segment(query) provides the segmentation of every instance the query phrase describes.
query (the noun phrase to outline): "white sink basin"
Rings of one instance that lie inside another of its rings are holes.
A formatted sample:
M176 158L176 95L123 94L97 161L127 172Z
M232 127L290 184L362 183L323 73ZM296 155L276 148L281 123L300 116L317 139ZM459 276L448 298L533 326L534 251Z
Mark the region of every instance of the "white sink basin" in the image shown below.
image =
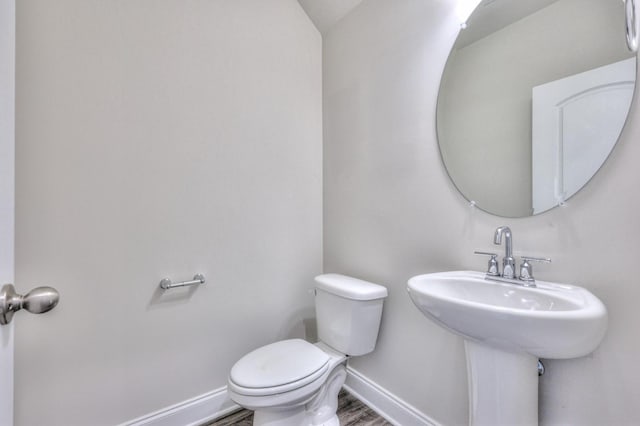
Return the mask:
M455 271L415 276L408 281L408 290L411 298L418 308L428 317L451 331L475 342L509 351L524 352L540 358L573 358L587 355L595 349L603 338L607 325L607 311L601 301L587 290L576 286L537 281L535 288L485 280L485 273L470 271Z

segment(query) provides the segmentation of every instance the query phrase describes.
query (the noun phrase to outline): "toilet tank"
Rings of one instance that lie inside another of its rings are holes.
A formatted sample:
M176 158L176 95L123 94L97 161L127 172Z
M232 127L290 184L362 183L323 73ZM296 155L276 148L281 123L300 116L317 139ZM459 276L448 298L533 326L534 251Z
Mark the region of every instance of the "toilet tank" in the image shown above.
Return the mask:
M316 277L315 301L318 335L320 341L330 346L341 353L352 356L363 355L373 351L376 344L381 318L384 299L387 295L387 289L383 286L358 279L338 274L324 274Z

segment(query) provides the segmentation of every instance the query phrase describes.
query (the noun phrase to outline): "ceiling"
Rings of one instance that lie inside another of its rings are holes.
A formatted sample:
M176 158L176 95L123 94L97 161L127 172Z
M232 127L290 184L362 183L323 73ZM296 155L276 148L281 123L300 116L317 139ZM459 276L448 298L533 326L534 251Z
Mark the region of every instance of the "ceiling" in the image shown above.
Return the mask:
M539 10L559 0L528 0L524 1L502 0L483 0L468 22L470 26L459 36L458 47L465 46ZM317 28L323 35L339 21L359 5L364 0L297 0Z
M298 0L301 5L317 28L324 35L334 25L364 0Z
M456 45L459 48L470 44L519 20L524 18L554 3L559 0L528 0L524 1L502 0L485 0L480 3L467 22L468 26L461 32Z

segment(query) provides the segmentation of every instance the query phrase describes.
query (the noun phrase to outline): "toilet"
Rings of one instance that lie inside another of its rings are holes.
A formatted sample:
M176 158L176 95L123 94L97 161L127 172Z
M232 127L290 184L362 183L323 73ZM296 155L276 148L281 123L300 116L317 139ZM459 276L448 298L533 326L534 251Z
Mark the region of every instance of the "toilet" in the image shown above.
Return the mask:
M313 344L300 339L284 340L261 347L245 355L232 367L228 381L228 391L230 398L240 406L255 411L253 425L260 426L340 426L336 413L338 394L346 378L346 364L349 357L367 354L373 351L376 344L384 299L387 295L387 289L383 286L339 274L325 274L315 277L315 303L319 343Z

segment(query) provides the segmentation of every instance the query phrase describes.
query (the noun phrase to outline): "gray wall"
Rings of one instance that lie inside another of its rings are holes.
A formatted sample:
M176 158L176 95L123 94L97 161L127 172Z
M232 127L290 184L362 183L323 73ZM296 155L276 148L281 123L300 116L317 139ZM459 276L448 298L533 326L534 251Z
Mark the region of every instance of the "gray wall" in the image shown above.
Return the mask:
M640 176L636 161L640 156L640 113L634 104L630 120L614 152L597 176L567 206L529 219L502 219L471 208L451 183L440 161L435 132L435 105L441 73L459 27L454 11L455 2L415 0L368 0L329 31L324 40L324 256L325 272L338 271L388 285L389 291L378 347L372 355L351 360L354 368L443 425L464 425L468 417L466 367L462 341L420 315L405 292L406 280L416 274L448 270L483 269L487 260L473 256L473 250L499 249L491 244L495 227L508 224L514 232L515 252L553 257L553 264L537 266L536 275L542 279L583 285L603 300L610 313L609 330L601 346L592 354L581 359L545 362L547 370L540 387L541 425L639 425L640 373L636 365L640 355L640 310L636 307L640 292L635 267L638 255L640 192L637 187Z
M45 283L60 289L61 305L46 316L22 315L16 323L16 425L113 425L225 386L230 366L249 350L275 340L305 334L305 320L314 316L309 290L322 265L322 164L321 37L296 0L138 0L124 1L74 0L21 0L17 2L17 170L16 281L22 290ZM156 288L161 278L189 279L197 272L205 273L208 283L200 288L163 293Z

